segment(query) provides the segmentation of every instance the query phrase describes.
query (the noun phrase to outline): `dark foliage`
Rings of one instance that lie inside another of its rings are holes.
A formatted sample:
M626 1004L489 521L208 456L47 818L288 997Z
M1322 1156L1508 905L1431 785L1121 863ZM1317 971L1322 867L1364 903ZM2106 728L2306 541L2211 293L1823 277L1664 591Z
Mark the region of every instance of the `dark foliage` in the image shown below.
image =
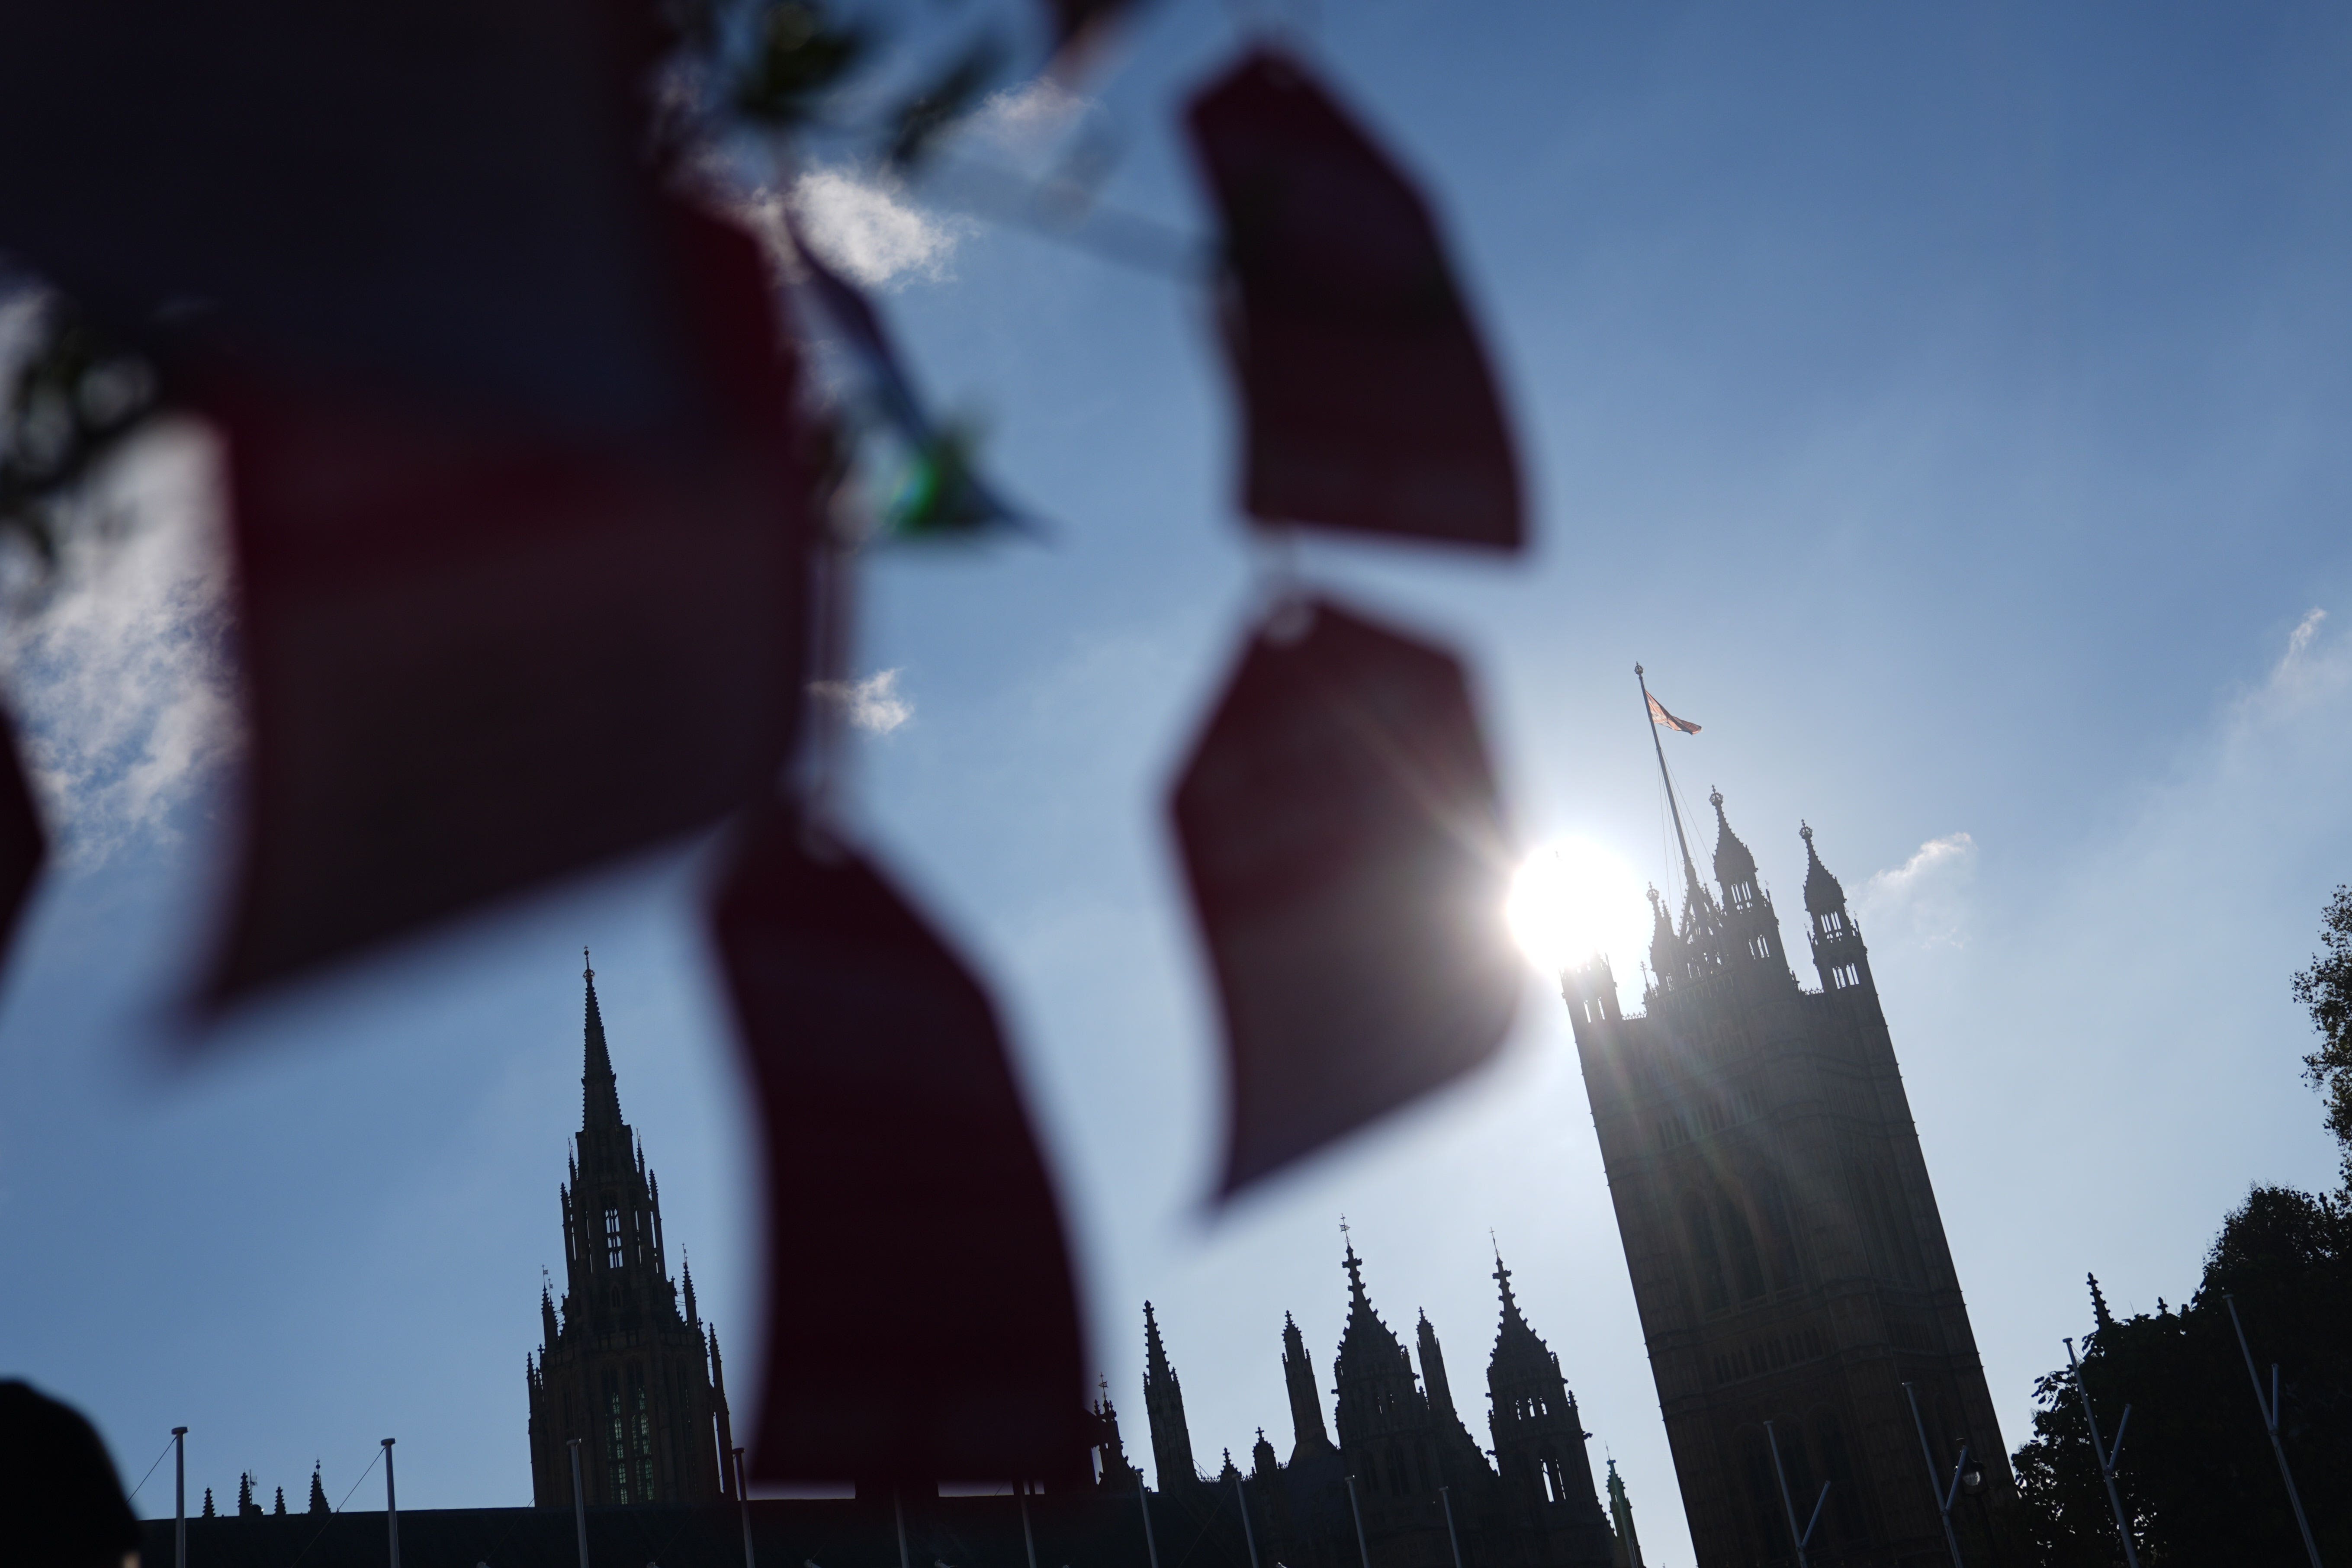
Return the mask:
M56 563L67 511L84 476L152 411L156 394L156 374L143 360L106 342L91 324L54 296L39 308L31 349L17 364L0 405L0 529L22 540L45 567Z
M2232 1295L2266 1387L2273 1361L2279 1363L2280 1432L2324 1561L2352 1561L2352 1498L2337 1481L2352 1466L2352 1344L2344 1332L2344 1303L2352 1294L2352 1214L2342 1199L2258 1185L2228 1218L2208 1258L2201 1286L2186 1307L2109 1321L2090 1334L2082 1367L2104 1437L2111 1442L2126 1404L2132 1410L2117 1469L2121 1493L2145 1568L2197 1563L2301 1563L2304 1553L2223 1296ZM2072 1377L2062 1368L2039 1381L2035 1436L2013 1457L2020 1494L2039 1561L2053 1568L2109 1568L2122 1558Z
M866 51L868 40L864 31L834 24L816 6L788 0L769 9L760 26L760 46L752 62L736 85L736 108L751 121L779 127L798 124L813 116L817 100L838 82Z
M2327 1129L2339 1142L2347 1185L2352 1185L2352 888L2339 885L2323 914L2322 950L2308 966L2292 977L2294 1000L2307 1006L2323 1040L2322 1047L2305 1058L2305 1076L2326 1100Z

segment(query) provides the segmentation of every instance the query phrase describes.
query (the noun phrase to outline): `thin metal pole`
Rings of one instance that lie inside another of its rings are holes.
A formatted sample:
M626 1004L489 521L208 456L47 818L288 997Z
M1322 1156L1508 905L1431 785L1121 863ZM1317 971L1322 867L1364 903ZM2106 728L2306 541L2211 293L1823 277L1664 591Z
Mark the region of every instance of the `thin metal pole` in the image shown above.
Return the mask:
M1367 1541L1360 1511L1357 1478L1351 1474L1346 1478L1347 1485L1359 1547L1362 1568L1370 1568Z
M1643 667L1637 663L1635 671L1643 700L1644 718L1651 725L1654 743L1666 791L1678 844L1681 850L1686 883L1695 891L1698 885L1665 760L1655 718L1650 708L1651 699L1648 693Z
M399 1537L394 1468L394 1438L381 1439L386 1477L387 1523L390 1568L400 1568Z
M1464 1568L1455 1523L1450 1502L1450 1487L1440 1487L1439 1491L1447 1527L1454 1568Z
M189 1428L180 1426L173 1428L175 1455L175 1568L187 1568L184 1458L184 1436Z
M1807 1561L1805 1550L1825 1504L1829 1483L1824 1483L1810 1519L1801 1532L1795 1521L1793 1507L1778 1448L1773 1422L1767 1420L1763 1424L1795 1548L1798 1568L1806 1568Z
M1768 1420L1763 1424L1788 1523L1795 1548L1798 1568L1805 1568L1804 1537L1799 1534L1782 1463L1779 1454L1773 1423Z
M2114 1447L2108 1447L2103 1443L2072 1338L2063 1341L2069 1352L2070 1365L2103 1479L2128 1568L2140 1568L2114 1478L2115 1461L2119 1453L2131 1408L2127 1404L2119 1421Z
M1016 1481L1016 1492L1019 1499L1021 1518L1028 1568L1037 1568L1035 1551L1027 1501L1027 1484L1026 1479Z
M755 1568L751 1521L749 1511L742 1448L735 1447L730 1451L733 1469L734 1489L738 1497L743 1542L745 1568Z
M1142 1510L1143 1525L1150 1568L1159 1568L1159 1563L1148 1502L1148 1489L1142 1486L1139 1473L1139 1501Z
M910 1568L910 1564L902 1496L898 1489L894 1486L892 1492L900 1568Z
M1259 1561L1242 1476L1236 1470L1235 1484L1237 1501L1241 1514L1251 1568L1259 1568ZM1033 1559L1030 1568L1036 1568Z
M2278 1365L2273 1363L2272 1392L2266 1400L2231 1294L2225 1292L2223 1298L2237 1334L2258 1405L2312 1568L2322 1568L2320 1556L2299 1499L2299 1495L2278 1434Z
M585 1527L584 1497L580 1453L581 1440L577 1437L567 1439L574 1498L575 1525L579 1568L590 1568L587 1535Z
M1949 1516L1949 1507L1953 1493L1946 1491L1927 1437L1912 1383L1906 1381L1903 1384L1914 1418L1931 1489L1937 1500L1945 1537L1954 1568L1965 1568ZM1966 1448L1963 1444L1959 1465L1956 1469L1952 1486L1957 1489L1959 1470L1965 1467Z

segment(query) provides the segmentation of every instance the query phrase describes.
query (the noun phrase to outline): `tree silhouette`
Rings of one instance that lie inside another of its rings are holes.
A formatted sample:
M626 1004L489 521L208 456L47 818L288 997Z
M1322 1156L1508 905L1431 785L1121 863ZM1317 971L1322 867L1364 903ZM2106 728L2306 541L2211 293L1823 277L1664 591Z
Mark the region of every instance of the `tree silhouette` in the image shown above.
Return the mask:
M2346 1183L2352 1188L2352 886L2339 885L2323 913L2322 949L2310 964L2292 977L2294 999L2306 1006L2323 1040L2321 1047L2305 1058L2305 1076L2326 1101L2326 1125L2338 1142Z
M2352 1499L2329 1483L2352 1459L2341 1413L2352 1405L2352 1351L2341 1331L2342 1303L2352 1288L2352 1210L2336 1198L2258 1186L2227 1219L2208 1257L2200 1288L2180 1309L2104 1318L2087 1339L2081 1364L2105 1440L2113 1441L2126 1405L2133 1409L2117 1466L2117 1485L2146 1568L2200 1563L2301 1561L2301 1546L2222 1294L2233 1296L2267 1394L2272 1362L2279 1363L2280 1434L2324 1561L2352 1561ZM2038 1380L2034 1435L2014 1456L2021 1500L2044 1568L2111 1568L2119 1559L2113 1521L2071 1375L2063 1368Z

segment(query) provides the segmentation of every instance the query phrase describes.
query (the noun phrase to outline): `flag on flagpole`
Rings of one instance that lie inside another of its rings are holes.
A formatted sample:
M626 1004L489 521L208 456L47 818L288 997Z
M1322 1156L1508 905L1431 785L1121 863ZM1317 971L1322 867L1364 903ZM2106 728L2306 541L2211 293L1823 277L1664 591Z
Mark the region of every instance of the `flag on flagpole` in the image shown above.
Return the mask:
M1679 732L1696 735L1703 728L1697 723L1678 718L1668 711L1654 695L1647 695L1648 706L1654 723Z

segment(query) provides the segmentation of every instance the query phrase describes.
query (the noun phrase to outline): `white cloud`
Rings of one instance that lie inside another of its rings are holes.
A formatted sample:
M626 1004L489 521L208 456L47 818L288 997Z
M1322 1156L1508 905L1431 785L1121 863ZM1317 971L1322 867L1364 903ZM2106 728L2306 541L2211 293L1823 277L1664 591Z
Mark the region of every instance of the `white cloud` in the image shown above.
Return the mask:
M911 278L938 281L948 276L948 264L971 225L926 212L905 200L902 190L880 177L863 178L837 169L813 169L798 176L788 199L803 236L823 259L858 283L878 287Z
M1033 152L1060 136L1097 106L1094 100L1071 91L1046 75L999 91L987 98L974 114L968 128L971 134L1014 152Z
M811 684L813 694L840 705L853 725L874 733L886 735L910 721L914 713L913 702L898 690L899 668L891 668L852 681L821 681Z
M1968 911L1968 895L1977 868L1978 847L1969 833L1958 832L1927 841L1900 867L1876 872L1866 881L1857 900L1858 910L1870 921L1874 937L1896 936L1925 945L1962 946Z
M230 605L221 455L216 438L193 421L170 421L140 436L92 478L86 539L67 556L55 596L8 621L0 649L28 765L62 858L100 859L135 836L163 830L169 812L234 753L239 736L233 673L225 650Z
M2287 648L2281 661L2281 669L2295 662L2305 655L2328 614L2325 609L2315 607L2307 612L2290 635Z

